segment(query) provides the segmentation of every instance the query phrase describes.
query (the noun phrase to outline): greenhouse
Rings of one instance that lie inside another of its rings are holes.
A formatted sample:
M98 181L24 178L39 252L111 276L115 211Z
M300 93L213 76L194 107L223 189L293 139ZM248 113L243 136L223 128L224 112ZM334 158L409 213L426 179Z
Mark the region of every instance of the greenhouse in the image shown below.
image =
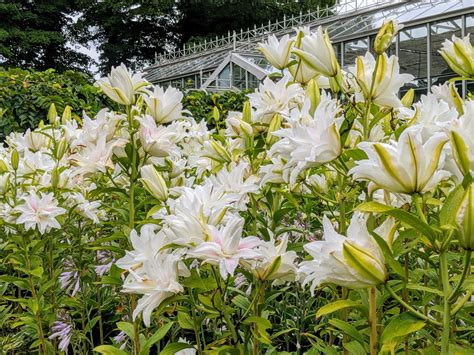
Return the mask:
M251 29L235 31L227 36L158 56L155 64L145 69L147 79L156 84L186 89L227 90L251 89L256 88L261 80L271 73L272 68L257 49L258 43L264 41L271 34L281 37L287 34L293 35L297 27L305 26L313 30L319 26L326 28L333 43L340 63L343 68L354 62L355 58L370 49L378 29L385 19L395 19L405 26L392 45L390 52L399 56L402 72L412 74L415 78L409 87L414 88L418 95L425 93L430 86L442 83L455 75L442 59L438 51L443 41L454 36L464 36L473 31L474 25L474 0L339 0L335 6L287 18L259 27ZM466 94L466 82L461 93Z

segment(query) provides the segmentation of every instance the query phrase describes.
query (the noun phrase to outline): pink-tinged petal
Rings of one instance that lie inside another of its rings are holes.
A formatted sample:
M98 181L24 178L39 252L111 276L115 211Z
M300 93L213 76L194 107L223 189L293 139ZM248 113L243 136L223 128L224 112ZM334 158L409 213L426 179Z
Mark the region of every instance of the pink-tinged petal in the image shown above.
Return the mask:
M225 266L227 270L227 271L232 277L234 274L235 270L239 263L239 258L233 257L235 258L228 258L224 259Z
M215 259L220 257L218 256L221 255L222 251L220 245L214 242L205 242L200 245L189 252L188 251L188 255L194 256L200 258L204 258L206 257Z
M262 241L257 237L248 237L242 239L239 245L239 249L251 249L256 247L260 245Z

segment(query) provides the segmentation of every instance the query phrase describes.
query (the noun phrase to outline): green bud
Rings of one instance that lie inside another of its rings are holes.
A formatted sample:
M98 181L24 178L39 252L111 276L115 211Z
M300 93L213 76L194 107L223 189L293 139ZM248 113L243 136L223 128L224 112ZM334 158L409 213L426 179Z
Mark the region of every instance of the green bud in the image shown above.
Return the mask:
M249 101L247 101L243 104L242 119L243 121L247 123L251 123L251 119L252 111L251 106Z
M403 105L403 106L408 108L412 106L414 99L415 92L413 88L411 89L409 89L402 98L401 101Z
M449 86L450 90L450 94L456 108L460 116L464 114L463 101L456 88L453 82Z
M59 142L57 146L56 154L56 158L59 160L61 160L66 152L68 147L68 144L65 137L63 137Z
M219 122L220 116L219 109L215 106L214 105L212 112L212 117L215 123Z
M375 53L379 55L383 53L389 48L393 41L400 28L398 27L397 23L392 20L384 23L380 29L375 39L374 43L374 47Z
M64 109L61 120L62 124L66 124L67 122L71 120L72 116L71 106L67 105L66 106Z
M306 90L306 95L310 100L311 103L310 112L311 115L314 115L314 113L321 100L320 90L316 79L311 79L308 83Z
M459 242L460 246L467 250L474 251L474 191L473 187L474 183L471 183L466 189L464 195L462 199L459 207L456 213L456 223L458 227L459 231Z
M6 162L5 161L0 159L0 173L4 173L9 171L9 168Z
M281 127L282 119L280 114L275 114L270 121L267 133L266 140L267 145L270 145L277 141L278 137L274 136L272 133L280 129Z
M58 116L56 108L54 103L52 103L49 108L47 116L48 122L53 125L57 122L57 118Z
M457 165L463 174L466 175L470 173L470 164L468 148L461 135L457 132L453 130L450 135L451 144L453 153L454 159Z
M19 165L19 154L17 150L15 148L11 153L11 162L12 168L16 171L18 169Z
M375 257L363 249L348 241L345 241L343 245L343 255L348 265L356 271L369 282L373 283L374 286L385 282L387 275L385 265L380 263Z
M60 174L58 168L54 168L51 174L51 185L53 189L56 189L58 187L60 179Z

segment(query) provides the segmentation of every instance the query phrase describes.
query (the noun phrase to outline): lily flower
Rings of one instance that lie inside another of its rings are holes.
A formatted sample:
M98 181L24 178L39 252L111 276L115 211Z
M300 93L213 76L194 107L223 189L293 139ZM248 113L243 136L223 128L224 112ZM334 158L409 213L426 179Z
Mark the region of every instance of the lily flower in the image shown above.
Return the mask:
M394 193L403 193L410 194L431 191L443 179L449 176L448 172L439 169L441 153L447 139L446 135L442 133L436 133L424 143L421 134L422 127L414 126L402 132L398 142L392 141L385 143L362 142L357 146L367 154L368 159L358 161L356 166L348 172L357 180L368 180L378 187Z
M229 220L225 226L219 229L209 224L208 231L210 237L210 241L201 243L200 245L188 252L188 256L199 258L210 264L219 265L220 275L225 279L229 275L233 276L236 268L241 259L257 259L260 255L254 248L260 245L261 241L258 237L250 237L242 238L242 234L244 222L243 217L235 216Z
M279 40L275 35L269 35L267 43L259 43L258 49L263 53L265 57L271 65L280 70L282 70L287 67L290 57L291 52L291 48L294 42L294 39L289 37L288 33Z
M299 48L295 48L292 52L300 58L304 62L318 72L327 77L334 77L341 72L330 38L326 30L325 32L320 25L314 34L306 35L301 39L301 43Z
M108 76L98 80L95 85L101 89L109 98L118 103L124 105L132 105L135 101L135 94L142 88L150 84L146 80L142 79L141 75L139 74L132 75L123 63L120 66L111 68L111 72Z
M388 275L385 265L385 260L382 252L375 241L370 235L367 229L367 215L355 212L348 228L346 237L336 232L328 218L324 215L323 222L323 240L307 243L304 248L314 259L309 261L303 261L300 265L299 271L302 275L303 285L311 283L311 292L314 293L315 288L322 284L331 283L353 289L366 288L384 283ZM386 229L383 224L374 231L379 234Z
M147 105L151 115L157 123L164 124L175 120L181 118L183 107L182 103L183 93L177 89L169 86L166 90L159 86L155 86L154 91L146 91L147 95L142 95L143 99Z
M442 49L438 51L445 60L452 70L461 76L467 78L474 78L474 48L470 42L470 34L461 39L453 35L451 40L446 39L443 43Z
M367 52L365 56L358 56L355 67L350 67L349 70L355 77L354 82L356 90L356 102L362 102L370 99L374 103L381 106L395 108L404 107L397 95L401 87L405 84L411 81L414 77L410 74L399 74L400 70L397 56L388 57L385 52L377 57L378 65L376 65L376 60L370 52ZM375 78L373 74L376 69Z

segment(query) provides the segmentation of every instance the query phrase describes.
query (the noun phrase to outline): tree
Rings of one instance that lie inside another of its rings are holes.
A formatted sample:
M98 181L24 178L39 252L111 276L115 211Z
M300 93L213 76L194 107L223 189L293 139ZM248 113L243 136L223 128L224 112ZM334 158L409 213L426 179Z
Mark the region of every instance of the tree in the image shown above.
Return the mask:
M96 45L99 52L99 68L102 73L108 72L112 67L123 63L132 68L140 67L152 63L155 53L162 53L168 48L173 46L177 39L176 28L176 10L174 6L174 0L144 0L140 1L126 0L83 0L80 5L82 13L75 26L77 38L81 43L86 44L91 41Z
M5 2L0 2L0 65L10 67L33 68L39 70L54 68L59 72L69 69L85 69L90 59L85 55L76 51L68 46L67 28L72 22L72 16L75 6L75 0L10 0Z
M273 22L286 16L297 15L301 12L305 12L309 10L313 11L320 7L330 6L336 2L333 0L311 0L289 1L270 0L264 1L208 0L178 0L177 7L181 17L179 22L180 44L203 40L205 38L212 38L216 36L226 35L230 31L251 28L255 25L267 24L269 20Z

